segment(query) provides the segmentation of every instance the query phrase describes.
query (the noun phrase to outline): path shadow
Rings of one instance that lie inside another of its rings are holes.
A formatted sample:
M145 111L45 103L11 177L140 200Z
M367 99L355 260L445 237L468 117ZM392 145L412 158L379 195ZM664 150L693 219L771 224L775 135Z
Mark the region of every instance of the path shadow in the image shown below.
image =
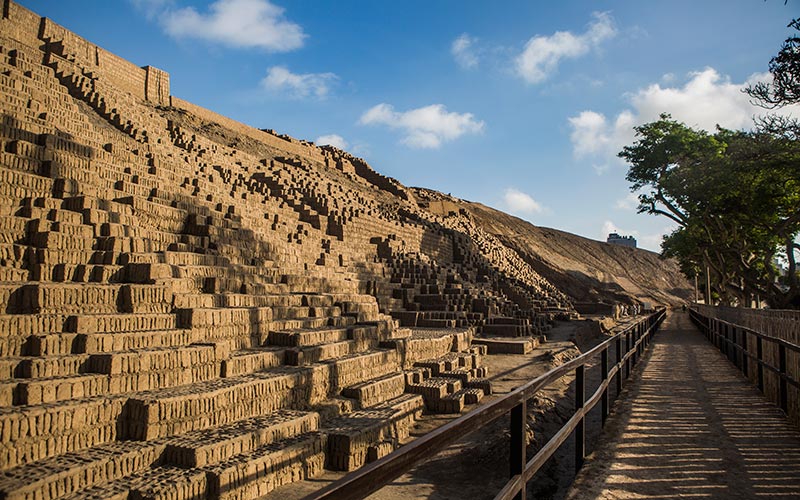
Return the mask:
M607 444L596 452L579 477L568 499L603 498L686 498L690 499L781 498L800 498L800 433L790 425L782 413L759 394L740 373L691 326L685 314L674 314L656 337L654 349L615 415L611 418L606 434Z

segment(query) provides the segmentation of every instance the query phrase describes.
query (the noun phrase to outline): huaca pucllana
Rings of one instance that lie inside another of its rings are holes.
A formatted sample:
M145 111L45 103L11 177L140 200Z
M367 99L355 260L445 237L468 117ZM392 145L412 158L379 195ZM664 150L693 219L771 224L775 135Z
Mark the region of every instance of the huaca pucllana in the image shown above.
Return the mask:
M521 352L544 341L553 321L575 319L586 304L604 302L610 311L645 301L667 303L680 301L668 291L682 286L677 271L647 252L595 242L553 231L548 252L524 246L542 230L490 209L429 190L406 187L345 151L246 126L173 96L167 71L129 62L13 2L5 0L0 25L1 146L0 187L0 496L9 499L144 499L257 498L282 485L320 475L324 469L350 472L393 451L407 440L415 421L424 413L460 414L493 392L484 357L503 352L502 337L528 341ZM607 263L603 279L580 278L589 259ZM636 265L620 266L625 256Z

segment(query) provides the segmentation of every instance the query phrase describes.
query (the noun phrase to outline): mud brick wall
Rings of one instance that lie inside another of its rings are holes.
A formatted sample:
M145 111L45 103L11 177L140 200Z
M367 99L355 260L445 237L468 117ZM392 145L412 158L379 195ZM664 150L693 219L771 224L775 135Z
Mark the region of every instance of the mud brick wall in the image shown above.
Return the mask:
M38 37L39 25L41 17L10 0L2 0L2 19L0 22L0 30L4 35L22 42L32 47L37 47L42 44Z
M324 164L324 159L318 148L285 141L273 135L235 121L199 106L171 95L170 100L170 105L190 112L203 120L219 123L237 132L248 136L256 140L264 143L281 151L294 155L311 158Z
M341 358L333 363L316 365L311 368L311 388L310 401L312 405L323 401L344 388L387 373L398 371L399 367L399 357L396 350L387 351L377 351L368 355L356 356Z
M394 340L403 353L403 367L408 370L417 362L433 358L441 357L451 352L468 350L475 332L473 328L458 330L420 330L413 338Z
M150 66L140 67L99 47L66 29L49 19L41 18L43 38L53 44L56 52L61 52L68 60L73 61L92 73L99 81L109 83L116 89L129 93L138 99L151 101L156 104L167 104L169 94L169 76L166 72Z
M32 406L21 410L8 407L0 409L0 470L116 440L118 436L118 421L123 412L123 406L127 398L101 398L50 405Z
M170 78L168 73L152 66L148 66L143 67L146 73L145 84L145 99L152 103L162 105L169 105L170 87Z
M296 370L288 370L257 374L230 379L220 379L205 383L148 393L142 393L128 401L127 430L130 439L146 440L224 425L244 418L267 414L278 409L294 407L301 408L308 405L310 388L308 373Z
M511 321L518 310L496 288L502 272L520 268L519 277L536 278L512 252L482 233L464 213L445 217L419 209L414 190L372 170L365 162L347 153L249 127L169 95L169 74L156 68L131 64L58 25L4 0L0 24L0 198L0 400L0 498L251 498L268 493L275 486L318 474L325 463L347 470L386 455L402 440L427 404L403 370L423 360L450 378L428 383L447 387L429 407L463 408L460 380L482 375L476 362L466 363L473 327L503 305ZM420 322L403 328L390 312L419 315ZM484 265L479 253L495 254L505 270ZM418 379L430 376L430 369L417 368ZM293 424L276 427L290 412Z

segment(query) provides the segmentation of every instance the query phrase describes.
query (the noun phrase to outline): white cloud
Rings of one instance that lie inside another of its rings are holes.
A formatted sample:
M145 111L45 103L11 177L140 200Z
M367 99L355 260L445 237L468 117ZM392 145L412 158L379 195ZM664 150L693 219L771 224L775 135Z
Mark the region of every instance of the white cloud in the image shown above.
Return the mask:
M749 97L742 92L743 84L732 83L729 77L720 74L712 68L707 68L702 71L691 73L689 81L682 88L664 87L656 83L640 90L631 97L631 102L636 110L639 119L646 121L657 119L660 113L669 112L678 120L684 121L687 125L713 131L718 124L728 128L739 129L751 125L755 109L749 102Z
M538 213L543 213L544 209L541 204L534 200L530 195L513 188L509 188L505 190L504 197L505 204L511 212L529 214Z
M566 58L576 58L582 56L604 41L614 37L617 33L613 19L608 13L595 13L585 33L576 35L568 31L559 31L550 36L537 35L529 39L525 46L523 51L515 60L516 72L528 83L533 84L541 82L548 78L555 72L560 61Z
M364 143L355 143L349 152L355 156L366 157L370 155L370 148L368 144Z
M395 111L392 105L381 103L367 110L359 119L359 124L370 125L384 125L401 130L405 133L402 142L412 148L433 149L440 147L442 143L454 140L466 134L474 134L482 132L485 126L484 122L478 120L470 113L464 113L448 112L444 105L438 104L431 105L402 112Z
M628 211L631 210L636 209L639 205L638 195L635 193L630 193L625 197L617 200L615 204L615 208Z
M282 66L275 66L268 69L267 75L261 82L262 87L273 92L282 92L294 98L303 98L312 96L323 100L328 94L330 90L330 85L339 78L334 73L318 73L296 74Z
M633 144L635 138L633 126L657 120L660 114L666 112L671 114L673 118L695 128L714 131L717 125L731 129L752 128L754 116L763 114L763 110L751 104L747 95L742 92L743 87L768 78L767 74L755 74L743 83L735 83L712 68L707 68L702 71L690 73L684 86L669 87L654 83L627 96L631 107L620 112L612 121L603 114L588 109L568 119L572 131L570 136L575 158L590 158L596 171L601 164L606 170L610 164L624 164L616 155L625 145ZM800 104L783 108L778 112L796 116L800 114Z
M477 40L464 33L454 40L451 45L451 53L459 65L460 66L465 69L472 69L477 67L479 63L479 59L473 47L474 44Z
M149 20L153 20L170 7L172 6L173 0L129 0L134 6L136 8L144 13Z
M209 5L207 13L201 13L192 7L170 10L167 3L157 0L135 0L139 3L144 3L151 7L162 9L159 17L167 33L176 38L193 38L216 42L233 47L258 48L273 52L284 52L293 50L302 46L307 35L303 31L302 27L283 18L284 9L266 0L219 0Z
M342 150L346 150L348 147L348 143L344 138L339 135L335 134L331 134L318 137L314 142L318 145L329 145L333 146Z

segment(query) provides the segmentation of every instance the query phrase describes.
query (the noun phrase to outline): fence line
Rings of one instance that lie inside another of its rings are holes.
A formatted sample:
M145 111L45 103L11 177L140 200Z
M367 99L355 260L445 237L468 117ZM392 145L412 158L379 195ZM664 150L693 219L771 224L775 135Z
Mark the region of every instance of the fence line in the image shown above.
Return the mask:
M794 310L762 309L756 309L721 306L713 306L701 304L697 304L693 306L701 315L722 320L774 337L780 338L796 344L800 344L800 311Z
M710 306L699 307L695 305L690 311L691 319L714 345L772 402L780 407L787 415L794 425L800 426L800 345L749 327L719 318L723 314L733 315L726 311L720 311L714 316ZM781 321L792 314L784 314ZM792 311L779 311L783 313L797 313ZM747 313L737 316L747 318Z
M476 409L400 448L394 452L332 483L326 487L308 496L303 500L334 499L357 499L366 497L403 474L419 463L431 458L448 445L504 416L509 414L511 435L509 449L510 467L510 478L495 499L526 499L526 484L574 431L576 440L575 455L577 468L582 465L585 457L585 416L596 404L601 404L602 420L604 425L609 412L609 385L616 376L617 395L621 391L623 379L628 377L632 368L641 357L666 315L666 311L661 309L598 345L582 355L530 381L503 397ZM529 460L526 455L526 424L527 402L540 391L573 370L575 371L576 390L575 413L549 441ZM587 399L585 393L586 369L588 361L599 355L602 380L597 390ZM609 365L609 352L612 342L617 347L614 365Z

